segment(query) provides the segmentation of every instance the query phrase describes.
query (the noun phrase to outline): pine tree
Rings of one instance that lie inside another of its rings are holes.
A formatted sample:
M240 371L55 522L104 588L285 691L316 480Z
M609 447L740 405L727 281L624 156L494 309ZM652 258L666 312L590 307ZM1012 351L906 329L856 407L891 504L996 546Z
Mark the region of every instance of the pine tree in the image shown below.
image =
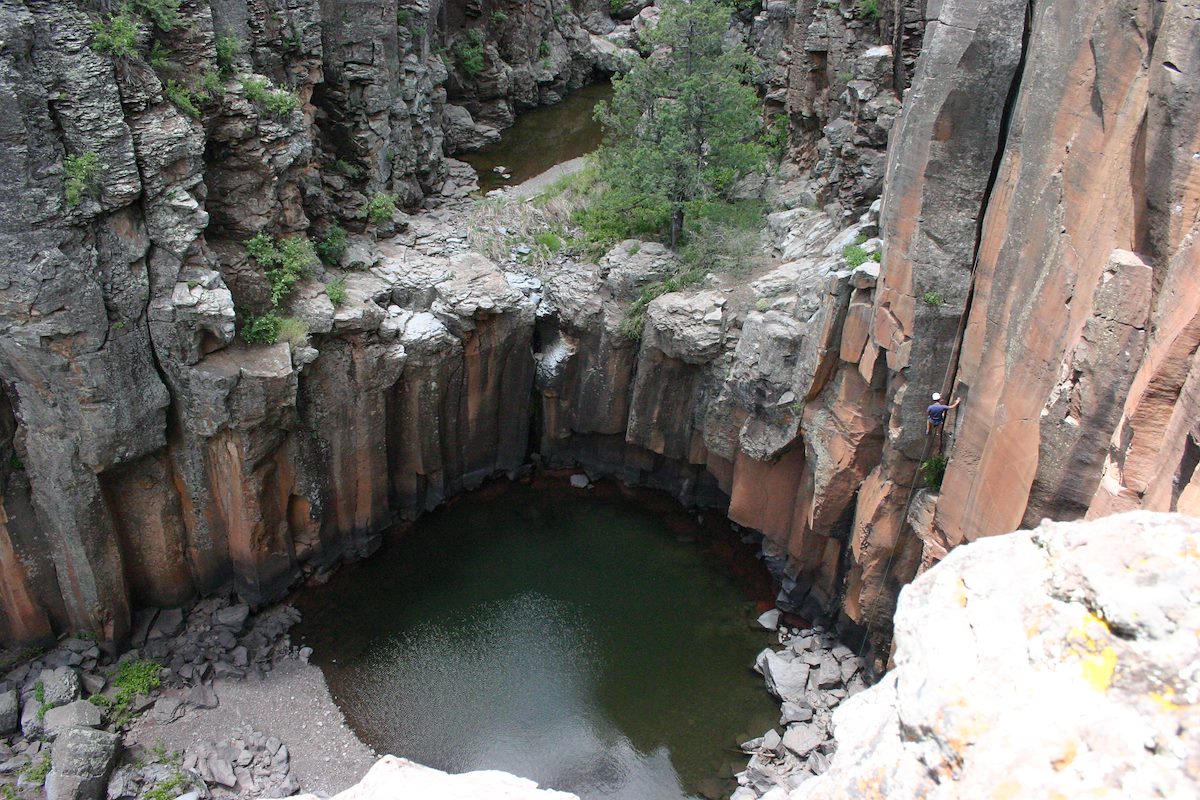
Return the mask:
M687 205L724 196L738 178L763 167L765 163L760 104L751 82L752 58L742 43L727 41L732 7L716 0L672 0L664 5L657 27L641 35L651 54L614 82L614 98L598 108L597 115L605 130L605 139L598 156L605 181L615 190L639 199L645 205L665 205L669 210L671 247L678 246Z

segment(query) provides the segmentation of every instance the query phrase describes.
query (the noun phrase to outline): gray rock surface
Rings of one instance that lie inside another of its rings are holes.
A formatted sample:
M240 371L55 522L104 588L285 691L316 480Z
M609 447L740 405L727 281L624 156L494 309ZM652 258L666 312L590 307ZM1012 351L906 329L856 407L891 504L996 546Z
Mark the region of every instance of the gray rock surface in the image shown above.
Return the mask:
M99 708L86 700L77 700L68 704L50 709L45 713L43 724L47 738L54 739L65 730L76 727L85 728L100 728L102 723L102 714Z
M114 734L87 728L71 728L62 733L55 742L52 753L52 768L46 779L46 800L99 800L105 797L109 775L113 768L121 745L120 737Z
M4 735L16 730L20 722L20 711L19 696L16 690L11 689L0 693L0 735Z

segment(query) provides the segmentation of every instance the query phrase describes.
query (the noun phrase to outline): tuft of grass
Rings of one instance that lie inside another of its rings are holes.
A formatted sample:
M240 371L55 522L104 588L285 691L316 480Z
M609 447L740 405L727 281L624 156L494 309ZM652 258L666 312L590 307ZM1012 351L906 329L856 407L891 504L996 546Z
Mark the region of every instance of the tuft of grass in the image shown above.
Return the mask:
M90 194L94 189L94 180L99 168L99 161L98 154L94 151L87 151L83 153L70 155L64 159L64 170L66 177L64 191L67 205L73 208L78 205L85 193Z
M398 8L396 14L396 21L399 26L407 26L413 15L409 9Z
M331 281L325 285L326 292L332 304L336 307L340 306L345 301L347 294L345 282L344 278L338 278Z
M923 462L920 466L920 471L926 486L936 491L940 490L948 462L945 456L939 454L932 457Z
M922 299L924 303L930 306L936 307L942 305L942 299L939 292L930 290L932 291L927 291L923 294Z
M298 347L307 344L308 330L306 323L304 321L294 317L283 317L279 319L278 338L287 341L294 347Z
M543 231L536 234L534 238L536 244L551 253L557 253L563 248L563 241L557 234L552 231Z
M374 224L379 225L392 221L394 215L397 209L394 196L387 193L377 193L370 198L365 208L364 212L368 221Z
M43 754L40 760L31 763L22 770L21 775L26 781L35 785L43 785L47 776L51 769L51 759L49 754Z
M92 48L98 52L122 59L135 57L137 53L138 21L128 5L122 5L116 13L109 15L106 19L92 22L93 36Z
M508 14L502 10L492 11L491 18L493 25L500 26L507 22L509 18Z

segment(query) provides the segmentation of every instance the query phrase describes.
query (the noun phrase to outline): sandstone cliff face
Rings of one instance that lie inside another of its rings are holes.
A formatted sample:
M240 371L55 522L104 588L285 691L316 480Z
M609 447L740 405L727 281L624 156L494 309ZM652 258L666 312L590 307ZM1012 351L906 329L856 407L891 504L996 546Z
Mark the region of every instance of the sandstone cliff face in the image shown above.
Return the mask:
M879 684L844 701L833 714L839 746L829 770L784 796L794 800L826 798L905 798L1097 796L1184 798L1200 792L1200 722L1196 642L1197 608L1187 597L1200 586L1200 524L1182 516L1136 512L1092 522L1055 523L962 547L903 590L896 615L895 668Z

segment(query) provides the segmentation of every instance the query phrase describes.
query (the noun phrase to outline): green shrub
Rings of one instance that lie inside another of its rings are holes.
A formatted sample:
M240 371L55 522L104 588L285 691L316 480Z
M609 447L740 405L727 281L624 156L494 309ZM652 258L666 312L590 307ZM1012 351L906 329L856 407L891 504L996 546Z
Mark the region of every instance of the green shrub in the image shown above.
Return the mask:
M99 168L98 154L94 151L88 151L80 154L68 155L64 161L64 170L66 177L64 191L67 205L72 208L78 205L85 193L90 194L94 188L94 180Z
M948 463L945 456L940 454L931 457L920 465L920 471L926 486L936 491L940 491L945 471Z
M369 222L378 225L386 223L391 221L396 211L395 197L386 193L377 193L370 198L365 209L365 215Z
M466 42L461 41L456 44L454 52L459 65L464 73L473 78L481 74L485 68L483 41L483 34L476 29L468 31Z
M156 662L149 660L129 660L120 662L113 684L116 692L112 700L99 694L88 698L92 703L106 712L114 728L121 728L133 719L133 701L139 695L148 695L161 686L160 667Z
M337 159L331 166L332 170L344 176L352 179L356 179L360 177L362 173L361 168L354 164L342 159Z
M297 236L277 241L265 233L261 233L244 243L249 255L261 266L267 268L266 276L270 284L271 305L277 308L291 291L296 283L308 274L316 259L316 255L312 243L302 236Z
M539 45L538 53L538 57L544 59L550 55L551 47L548 41L543 40Z
M870 255L860 246L856 244L843 248L842 255L850 268L856 268L860 266L870 259Z
M347 233L345 229L338 225L332 225L324 237L317 242L315 246L316 252L321 261L332 266L338 265L347 250L348 242Z
M151 21L160 29L164 31L170 31L181 24L182 20L179 11L181 0L132 0L133 8L143 16Z
M857 7L860 15L868 19L877 20L881 17L878 5L878 0L858 0Z
M131 58L137 55L137 43L138 31L137 20L127 5L123 5L117 13L109 15L106 20L92 22L94 36L92 46L95 51L109 55L115 58Z
M789 142L789 132L787 115L779 114L774 117L764 131L763 142L777 159L782 159L786 153Z
M930 290L932 291L927 291L922 295L923 302L930 306L936 307L942 305L942 299L939 292Z
M166 49L159 40L155 40L147 57L147 63L155 70L160 72L172 69L174 66L170 60Z
M247 76L242 78L243 90L246 98L275 116L285 116L291 114L300 104L299 97L293 93L285 90L271 88L269 83L266 79Z
M273 310L260 315L247 317L243 324L241 335L244 341L250 344L275 344L279 336L281 319Z
M508 21L509 15L502 10L497 10L492 12L491 19L492 23L497 26L502 25Z
M291 92L283 90L275 90L268 94L264 106L268 112L276 116L284 117L289 115L297 109L300 105L300 100L298 96Z
M426 30L425 26L421 25L422 26L413 26L409 31L412 37L416 39L420 39L426 35Z
M168 80L164 92L170 101L191 117L199 118L202 114L200 109L196 104L199 98L187 87L173 80Z
M251 102L260 104L265 103L269 93L269 84L266 79L247 76L242 78L242 84L245 96Z
M160 665L152 660L127 660L120 663L117 674L112 682L117 691L116 701L119 702L123 693L131 699L137 695L148 695L161 686Z
M224 35L217 39L215 45L215 51L218 68L223 76L228 77L232 75L236 59L242 53L242 43L233 35Z
M412 16L412 12L408 9L398 8L396 14L396 20L398 25L406 27Z
M340 306L345 300L347 295L346 290L345 280L341 278L337 278L327 283L325 287L327 295L332 303L335 307Z
M220 74L217 69L209 68L202 73L198 83L197 94L204 99L207 99L219 97L223 92L224 88Z
M586 206L574 212L571 217L572 221L584 230L584 238L592 255L597 255L619 241L631 238L658 238L670 222L670 205L650 196L605 188L594 191L593 200Z

